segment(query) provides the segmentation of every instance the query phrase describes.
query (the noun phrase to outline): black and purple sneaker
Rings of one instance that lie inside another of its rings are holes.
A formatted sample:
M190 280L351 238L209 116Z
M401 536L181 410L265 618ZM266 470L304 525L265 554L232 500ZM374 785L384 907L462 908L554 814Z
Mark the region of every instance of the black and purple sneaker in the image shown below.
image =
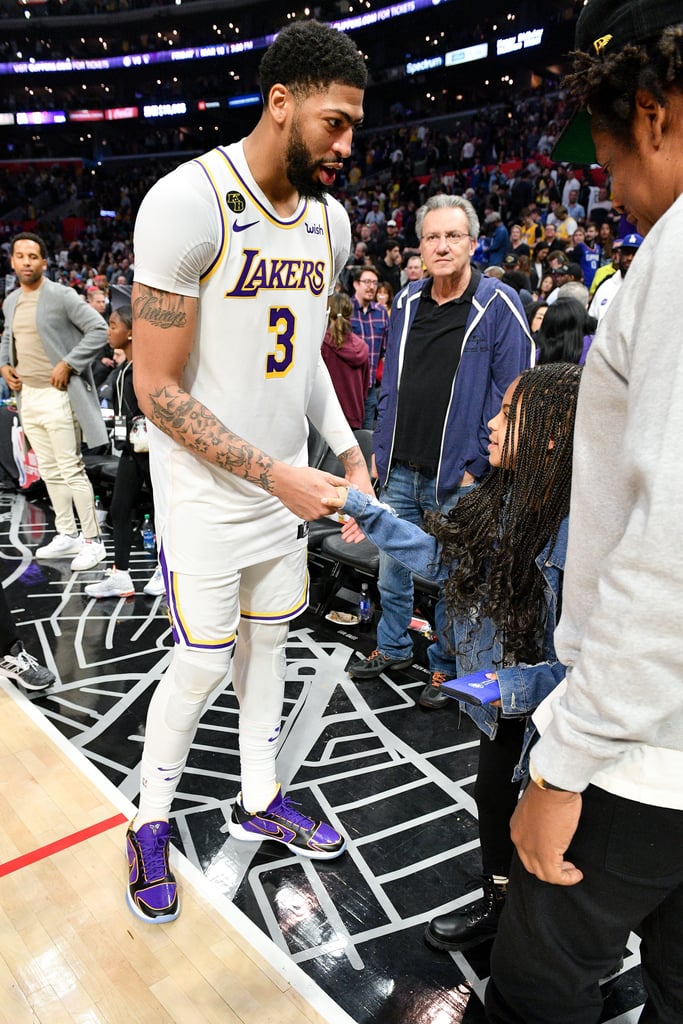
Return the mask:
M148 923L165 923L175 920L180 912L176 881L169 865L170 826L167 822L158 821L144 824L134 832L132 822L127 831L126 841L129 870L129 880L127 890L127 902L133 913L140 919Z
M333 859L343 853L346 847L346 841L334 828L325 822L311 819L298 812L288 798L284 797L279 786L275 798L264 811L251 814L245 810L239 797L234 804L229 825L230 835L236 839L254 842L270 839L288 846L294 853L313 859Z

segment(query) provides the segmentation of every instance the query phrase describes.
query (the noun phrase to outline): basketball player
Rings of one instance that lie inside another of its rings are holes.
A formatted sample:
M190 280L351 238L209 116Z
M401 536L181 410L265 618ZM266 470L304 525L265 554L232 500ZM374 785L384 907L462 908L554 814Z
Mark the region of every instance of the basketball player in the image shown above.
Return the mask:
M142 762L140 808L126 835L130 866L128 903L139 918L155 923L173 920L179 913L177 886L168 861L169 811L206 699L225 678L235 644L233 683L240 707L239 741L242 790L231 811L230 835L245 841L276 840L302 856L323 859L341 855L346 841L331 825L299 813L282 794L276 780L275 756L282 711L288 622L307 606L306 522L329 513L339 479L307 466L307 414L340 458L349 481L371 491L364 459L344 418L319 351L327 320L327 299L350 251L350 227L344 208L326 193L350 150L353 130L361 121L366 72L363 58L349 38L321 24L309 21L282 30L260 64L264 113L249 137L182 165L155 185L141 205L135 230L134 337L135 390L149 426L150 456L160 553L176 641L171 662L150 703Z

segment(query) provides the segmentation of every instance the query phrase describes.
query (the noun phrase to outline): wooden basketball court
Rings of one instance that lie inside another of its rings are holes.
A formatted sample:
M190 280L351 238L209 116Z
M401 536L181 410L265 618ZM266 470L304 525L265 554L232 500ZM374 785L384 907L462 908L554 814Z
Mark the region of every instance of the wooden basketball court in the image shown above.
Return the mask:
M126 871L124 832L132 807L45 719L9 681L1 680L0 693L0 1020L9 1024L114 1024L134 1022L177 1024L339 1024L350 1019L226 899L185 859L175 854L173 862L181 884L182 914L171 925L151 926L137 921L123 900Z

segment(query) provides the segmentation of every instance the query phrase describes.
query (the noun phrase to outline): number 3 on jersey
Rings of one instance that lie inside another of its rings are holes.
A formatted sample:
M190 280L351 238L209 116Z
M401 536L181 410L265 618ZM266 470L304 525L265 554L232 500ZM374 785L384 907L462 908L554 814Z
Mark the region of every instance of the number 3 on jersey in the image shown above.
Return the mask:
M265 378L284 377L292 369L294 355L295 317L291 309L284 307L270 307L268 331L276 335L275 350L267 354Z

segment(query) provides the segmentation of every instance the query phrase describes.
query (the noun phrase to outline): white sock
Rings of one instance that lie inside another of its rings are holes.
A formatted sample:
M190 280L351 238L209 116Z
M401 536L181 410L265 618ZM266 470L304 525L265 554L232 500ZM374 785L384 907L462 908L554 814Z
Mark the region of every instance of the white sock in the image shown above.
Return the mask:
M277 784L275 758L280 730L280 722L268 725L250 720L241 714L239 726L239 742L241 765L242 789L242 806L250 813L266 810L277 792Z

